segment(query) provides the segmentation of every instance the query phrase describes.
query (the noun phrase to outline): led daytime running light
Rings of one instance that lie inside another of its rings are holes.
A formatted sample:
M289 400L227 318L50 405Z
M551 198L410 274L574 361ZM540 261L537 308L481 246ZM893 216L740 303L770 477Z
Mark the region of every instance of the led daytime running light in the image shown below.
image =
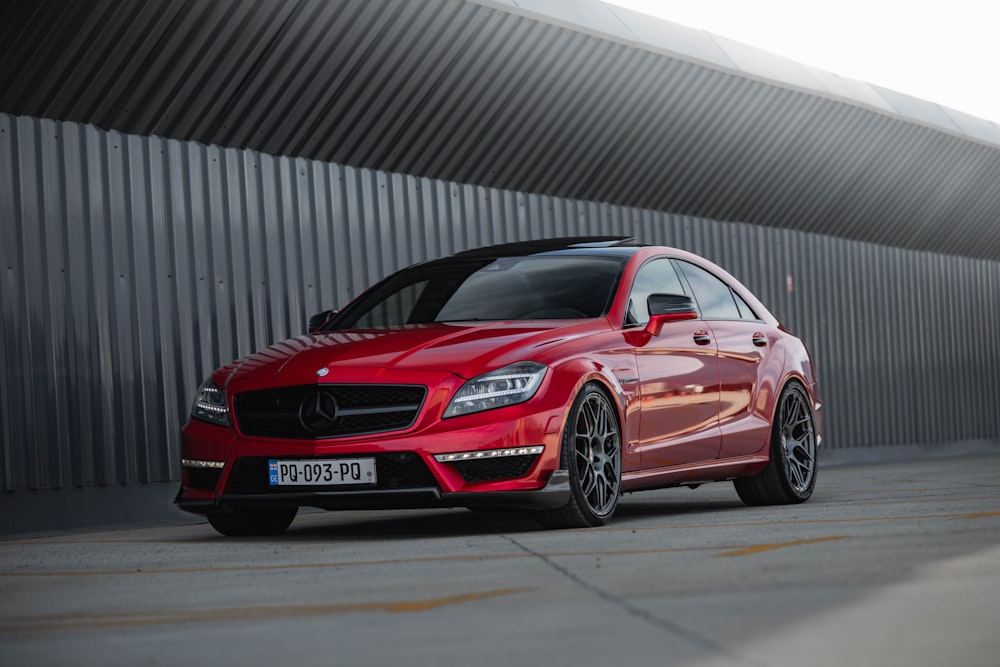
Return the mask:
M489 384L505 381L510 381L513 386L506 389L498 389L481 391L477 393L470 392L467 396L457 396L454 400L455 403L460 403L472 401L490 399L520 394L524 393L534 379L532 377L523 373L518 374L512 374L489 376Z
M192 468L219 469L224 468L225 464L224 461L207 460L185 459L181 459L182 466Z
M229 411L225 394L220 387L213 383L209 377L199 388L192 406L192 417L207 422L222 426L229 426Z
M541 385L547 369L543 364L525 360L482 375L467 381L456 393L443 414L444 418L454 417L517 404L529 400Z
M544 446L539 445L533 446L460 452L434 455L435 460L440 463L449 463L472 460L541 454L544 450Z

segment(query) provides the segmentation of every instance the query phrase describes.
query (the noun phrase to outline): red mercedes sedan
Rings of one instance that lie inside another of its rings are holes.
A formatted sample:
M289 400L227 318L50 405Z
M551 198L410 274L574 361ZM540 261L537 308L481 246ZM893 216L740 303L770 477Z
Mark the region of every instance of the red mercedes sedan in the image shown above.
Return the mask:
M691 253L667 247L641 246L632 239L572 238L510 244L469 251L404 269L373 286L342 310L313 317L309 332L217 369L197 391L190 419L182 431L183 482L175 503L183 509L203 515L225 535L281 534L302 506L335 509L456 507L524 509L548 528L600 526L612 518L623 492L732 480L741 499L749 505L799 503L811 497L816 480L822 406L808 352L743 285L719 267Z

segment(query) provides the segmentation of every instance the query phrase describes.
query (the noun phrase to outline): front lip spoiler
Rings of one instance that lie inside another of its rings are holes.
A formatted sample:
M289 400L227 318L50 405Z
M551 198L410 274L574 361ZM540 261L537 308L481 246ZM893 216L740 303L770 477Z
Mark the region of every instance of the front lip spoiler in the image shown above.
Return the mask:
M555 509L565 506L570 500L569 470L555 470L543 489L527 491L475 492L443 493L436 487L426 487L361 491L329 491L273 494L224 494L216 499L184 499L180 491L174 502L180 509L197 514L223 513L234 507L310 506L328 510L401 509L466 507L470 508Z

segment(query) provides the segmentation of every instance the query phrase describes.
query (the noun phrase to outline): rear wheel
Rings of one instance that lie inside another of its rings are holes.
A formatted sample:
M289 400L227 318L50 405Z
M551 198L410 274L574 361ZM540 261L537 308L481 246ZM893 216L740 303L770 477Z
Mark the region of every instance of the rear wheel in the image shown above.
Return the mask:
M227 512L211 513L207 515L209 522L219 533L229 536L256 536L277 535L284 532L294 519L298 509L297 507L237 507Z
M807 392L801 384L793 381L787 385L779 398L772 429L769 463L763 471L754 477L735 479L734 485L740 498L749 505L793 504L807 501L812 494L816 479L816 436L811 405Z
M615 511L621 490L621 432L615 411L609 398L598 388L592 384L585 386L574 402L563 436L561 455L561 466L569 471L571 492L569 503L562 508L535 513L539 523L548 528L569 528L599 526L611 519Z

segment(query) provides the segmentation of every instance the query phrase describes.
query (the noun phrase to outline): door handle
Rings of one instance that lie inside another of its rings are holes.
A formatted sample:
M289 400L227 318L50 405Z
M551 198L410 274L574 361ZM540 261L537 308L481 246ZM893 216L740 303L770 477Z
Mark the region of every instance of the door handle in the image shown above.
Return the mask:
M754 346L761 347L766 346L768 341L765 336L761 333L754 333L752 338L752 342Z
M694 332L693 337L694 342L699 345L706 345L710 344L711 340L710 336L707 332L703 330L698 331Z

